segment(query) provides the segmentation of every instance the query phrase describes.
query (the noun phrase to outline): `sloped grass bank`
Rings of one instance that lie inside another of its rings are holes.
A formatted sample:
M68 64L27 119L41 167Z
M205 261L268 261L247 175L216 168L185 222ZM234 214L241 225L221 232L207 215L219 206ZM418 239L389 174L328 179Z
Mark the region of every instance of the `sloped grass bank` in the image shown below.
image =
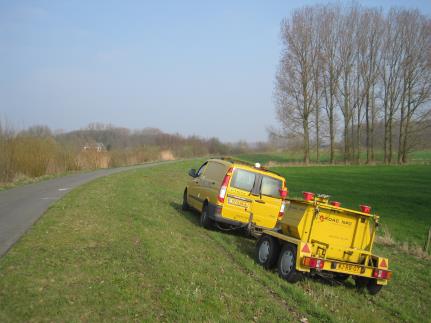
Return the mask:
M198 226L198 215L181 211L180 205L187 169L200 163L188 161L118 174L96 180L73 191L55 204L0 262L0 321L230 321L298 321L305 318L314 322L337 321L418 321L430 316L431 282L430 261L420 260L387 247L380 247L378 251L390 257L392 267L395 271L394 280L376 297L356 292L350 279L343 285L333 286L321 280L307 279L294 286L278 278L275 273L264 270L253 261L254 240L239 234L228 234L216 231L207 231Z

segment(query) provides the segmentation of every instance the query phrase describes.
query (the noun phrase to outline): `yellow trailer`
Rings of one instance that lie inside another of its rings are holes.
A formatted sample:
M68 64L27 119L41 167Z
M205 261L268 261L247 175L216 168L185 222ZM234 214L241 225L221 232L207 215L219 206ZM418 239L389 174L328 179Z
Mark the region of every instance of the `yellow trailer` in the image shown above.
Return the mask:
M370 294L376 294L390 280L392 273L389 269L389 259L372 254L372 249L379 218L376 214L371 214L371 209L366 206L361 206L361 211L344 208L337 202L329 203L328 196L304 192L304 199L285 199L286 206L284 215L274 229L264 231L257 243L256 250L256 261L267 269L277 266L278 273L283 278L292 283L298 281L304 273L317 274L339 280L343 280L351 276L355 279L357 288L367 288Z

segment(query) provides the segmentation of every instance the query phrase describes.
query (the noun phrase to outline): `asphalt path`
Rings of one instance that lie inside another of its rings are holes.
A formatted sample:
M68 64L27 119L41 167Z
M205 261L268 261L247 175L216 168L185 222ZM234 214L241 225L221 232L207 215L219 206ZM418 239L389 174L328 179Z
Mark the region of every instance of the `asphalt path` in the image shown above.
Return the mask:
M48 208L52 204L73 189L83 184L91 181L97 178L129 170L159 165L161 162L133 166L108 169L102 169L91 172L75 174L44 181L37 183L22 186L0 192L0 257L4 255Z

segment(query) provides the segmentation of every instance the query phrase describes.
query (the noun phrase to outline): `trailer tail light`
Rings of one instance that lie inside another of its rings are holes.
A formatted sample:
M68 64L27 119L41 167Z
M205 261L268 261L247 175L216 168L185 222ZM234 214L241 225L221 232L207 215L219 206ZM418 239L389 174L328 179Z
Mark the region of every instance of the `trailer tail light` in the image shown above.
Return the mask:
M371 211L371 207L366 205L360 205L361 212L369 214Z
M373 273L373 277L377 279L383 279L390 280L392 276L392 272L390 271L379 269L374 269Z
M282 201L278 216L280 218L284 216L285 207L285 203L283 202Z
M233 172L233 168L230 168L227 172L223 180L219 193L218 197L218 201L221 203L224 203L225 198L227 189L231 176L232 172Z
M319 269L323 269L324 265L324 260L322 259L310 257L304 257L303 260L303 265L312 268Z
M303 196L306 201L310 201L314 199L314 193L308 192L303 192Z
M331 204L333 206L340 207L341 205L341 203L337 201L332 201Z

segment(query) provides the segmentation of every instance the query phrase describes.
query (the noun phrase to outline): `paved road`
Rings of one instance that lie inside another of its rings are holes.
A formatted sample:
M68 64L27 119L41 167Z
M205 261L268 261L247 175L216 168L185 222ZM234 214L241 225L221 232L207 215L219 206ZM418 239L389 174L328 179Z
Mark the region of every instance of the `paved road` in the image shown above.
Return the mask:
M0 192L0 257L6 253L12 246L31 226L47 209L51 204L59 199L71 190L76 187L100 177L128 170L145 167L150 167L161 163L150 163L142 165L109 169L103 169L88 173L70 175L23 186Z

